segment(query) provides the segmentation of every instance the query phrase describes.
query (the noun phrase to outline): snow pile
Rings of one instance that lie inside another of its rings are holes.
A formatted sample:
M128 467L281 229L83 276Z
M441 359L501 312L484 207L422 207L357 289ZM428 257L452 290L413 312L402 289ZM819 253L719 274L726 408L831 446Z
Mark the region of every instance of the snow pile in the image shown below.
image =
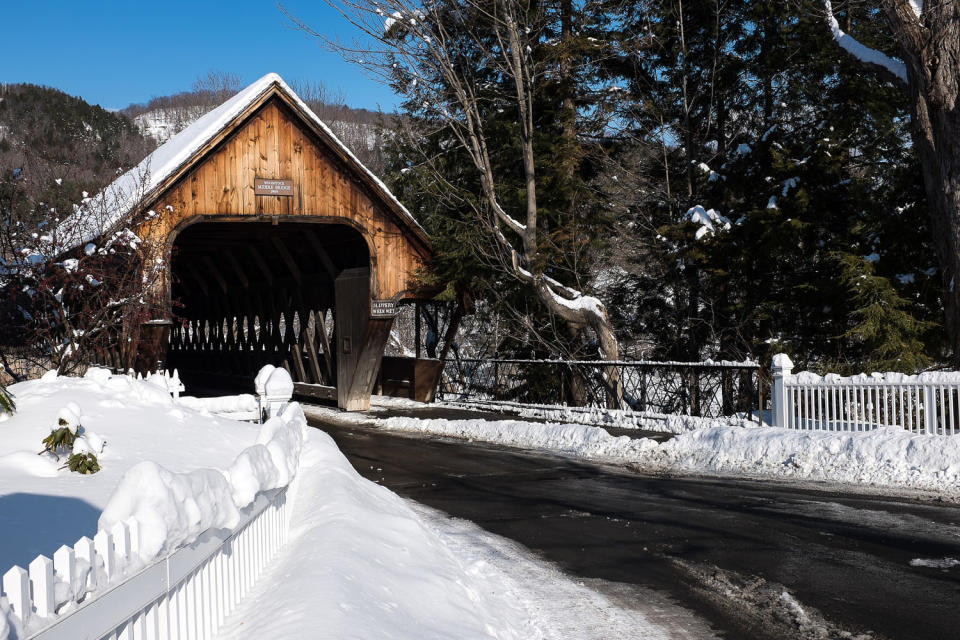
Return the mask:
M71 546L82 536L92 537L97 530L98 520L127 471L147 460L172 474L187 474L203 468L229 469L241 452L259 442L261 426L200 413L174 403L167 392L151 383L93 368L83 378L59 377L53 372L39 379L10 386L19 410L0 425L0 574L15 564L25 567L39 554L50 556L61 544ZM96 454L102 471L92 475L80 475L61 468L65 460L37 454L43 447L41 442L64 416L81 427L73 451L88 450ZM183 480L192 488L201 480ZM144 478L152 473L142 469ZM153 476L164 475L154 469Z
M201 469L185 473L174 473L151 461L144 461L135 466L126 473L99 519L99 530L109 530L115 524L132 516L138 520L141 526L140 560L148 561L181 545L193 542L199 534L211 528L232 528L239 522L239 512L233 500L230 486L223 473L212 469Z
M665 470L767 476L848 483L894 486L937 491L960 495L960 438L950 436L916 435L897 428L880 428L866 433L844 433L817 431L801 431L768 427L746 430L734 427L716 427L684 434L647 451L641 465Z
M695 235L695 239L699 240L706 235L729 230L731 226L730 220L719 214L713 209L706 209L700 205L696 205L688 210L685 217L691 222L700 226Z
M273 561L248 596L226 620L217 637L223 640L266 638L405 638L423 640L458 638L539 639L641 637L653 640L668 637L637 610L617 608L599 594L577 584L509 542L500 540L471 524L453 520L402 499L390 491L361 477L325 433L310 429L305 445L297 498L292 510L290 542Z
M960 371L934 371L917 374L906 374L898 372L874 372L870 374L858 374L853 376L845 377L835 374L827 374L823 376L810 372L805 371L793 374L792 382L816 385L823 383L847 383L851 384L870 383L897 384L960 384ZM788 366L793 366L787 359Z
M179 397L178 405L197 411L218 414L229 413L256 412L258 408L257 398L249 394L239 394L241 395L199 398L188 396Z
M495 411L508 413L524 418L534 418L563 423L582 424L627 429L639 429L664 433L678 434L693 430L725 425L747 427L758 426L758 423L736 416L717 418L706 418L694 416L635 411L627 409L610 409L599 407L575 407L560 405L546 405L519 403L500 401L443 401L443 405L453 407L486 411Z
M192 542L207 529L232 529L239 521L239 511L251 503L258 492L286 486L296 473L306 427L305 417L297 404L290 404L284 412L263 424L256 443L240 452L227 472L206 468L184 473L174 473L151 461L142 462L127 471L99 519L99 529L108 530L116 523L134 516L141 524L141 560L148 561L163 553Z
M469 439L483 440L516 447L548 449L555 452L572 454L587 458L636 457L645 450L657 446L651 439L634 439L627 436L614 437L601 428L570 424L536 423L512 420L495 421L471 420L420 419L404 417L393 417L378 421L378 425L384 428L403 431L427 433Z
M913 559L909 562L910 566L917 567L924 567L944 570L948 570L960 565L960 560L950 557L943 558L926 559L920 558Z
M279 368L274 368L267 378L264 384L265 395L269 397L283 397L287 398L291 397L294 391L294 384L290 375L285 369Z
M254 383L257 394L261 396L268 396L278 398L282 397L289 398L292 394L294 390L294 384L290 375L286 370L267 364L260 369L255 378Z

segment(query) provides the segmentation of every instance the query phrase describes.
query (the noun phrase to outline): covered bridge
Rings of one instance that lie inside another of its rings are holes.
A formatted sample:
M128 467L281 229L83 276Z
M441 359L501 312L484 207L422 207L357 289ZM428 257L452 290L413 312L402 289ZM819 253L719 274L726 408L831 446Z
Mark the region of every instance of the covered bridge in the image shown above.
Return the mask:
M431 258L430 240L408 211L278 76L269 73L171 139L106 190L110 202L105 219L85 231L86 240L142 214L136 230L147 252L152 246L167 267L150 293L151 318L141 329L141 360L178 368L187 385L230 377L248 380L265 363L286 367L297 381L313 384L308 391L333 398L345 409L366 409L380 369L398 303L428 296L416 288L414 274ZM440 375L437 361L389 362L395 377L406 377L411 396L429 397Z

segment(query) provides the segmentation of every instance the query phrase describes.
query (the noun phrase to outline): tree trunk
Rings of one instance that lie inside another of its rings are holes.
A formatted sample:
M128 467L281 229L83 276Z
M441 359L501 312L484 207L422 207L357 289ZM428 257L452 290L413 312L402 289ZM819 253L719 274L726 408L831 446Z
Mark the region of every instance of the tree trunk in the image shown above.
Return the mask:
M541 302L553 313L570 325L572 329L589 326L596 334L603 360L619 360L619 346L607 316L606 310L595 298L596 308L577 307L562 303L546 283L539 279L535 287ZM622 408L624 395L619 369L614 365L605 368L604 376L608 391L608 408Z
M934 242L945 290L944 295L945 326L952 351L951 357L954 367L960 367L960 273L960 2L927 3L920 18L916 19L905 3L887 0L886 5L888 21L900 45L907 68L914 142L922 169Z
M935 248L941 269L941 274L944 287L944 304L945 326L952 352L951 360L954 367L960 367L960 282L956 281L960 273L960 110L955 106L951 110L931 108L928 101L917 95L913 102L914 139L923 173Z

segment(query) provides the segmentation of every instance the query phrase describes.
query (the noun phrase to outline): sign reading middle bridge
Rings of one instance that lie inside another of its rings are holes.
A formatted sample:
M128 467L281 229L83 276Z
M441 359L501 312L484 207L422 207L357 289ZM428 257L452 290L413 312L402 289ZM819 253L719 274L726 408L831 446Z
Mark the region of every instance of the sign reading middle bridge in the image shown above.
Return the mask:
M293 196L293 180L289 179L275 179L255 178L254 183L254 195Z

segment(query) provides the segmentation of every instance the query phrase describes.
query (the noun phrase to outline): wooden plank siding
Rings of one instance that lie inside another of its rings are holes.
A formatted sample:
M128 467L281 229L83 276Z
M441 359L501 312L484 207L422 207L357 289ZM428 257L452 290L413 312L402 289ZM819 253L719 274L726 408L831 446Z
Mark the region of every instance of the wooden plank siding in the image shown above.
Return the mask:
M192 223L203 221L261 221L273 219L280 221L348 224L363 233L370 251L370 292L374 299L409 299L415 297L410 281L412 275L429 257L430 249L420 231L399 215L392 204L372 187L369 179L326 142L279 92L266 95L258 105L211 142L210 146L146 204L160 215L140 228L150 245L159 241L169 251L177 234ZM254 195L254 178L293 179L293 197Z

